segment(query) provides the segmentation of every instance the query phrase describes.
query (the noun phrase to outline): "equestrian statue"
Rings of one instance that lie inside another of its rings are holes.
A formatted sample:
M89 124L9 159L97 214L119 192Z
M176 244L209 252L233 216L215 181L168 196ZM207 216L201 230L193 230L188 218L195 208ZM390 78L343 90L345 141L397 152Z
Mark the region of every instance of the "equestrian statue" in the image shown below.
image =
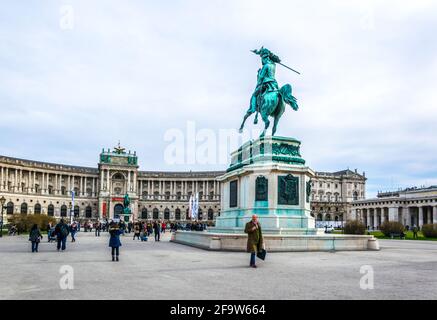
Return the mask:
M256 113L254 121L254 125L258 123L258 114L259 112L265 125L260 137L264 137L266 131L269 127L270 123L269 117L273 117L274 121L272 131L272 136L275 134L279 120L284 113L286 104L290 105L293 110L298 111L297 99L292 94L292 88L290 84L287 84L279 88L275 78L276 64L279 64L299 74L301 74L295 70L290 68L281 63L281 59L266 48L263 47L259 50L253 50L252 52L260 56L262 63L262 68L258 70L257 83L256 88L250 100L250 106L244 117L243 121L239 130L241 134L243 130L245 122L250 115Z

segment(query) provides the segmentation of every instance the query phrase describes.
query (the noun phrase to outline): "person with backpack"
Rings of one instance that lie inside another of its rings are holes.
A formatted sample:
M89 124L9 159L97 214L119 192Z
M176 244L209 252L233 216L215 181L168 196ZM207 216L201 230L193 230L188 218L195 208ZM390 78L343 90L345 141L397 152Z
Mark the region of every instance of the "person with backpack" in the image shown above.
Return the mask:
M63 219L62 218L58 224L57 224L55 228L55 232L57 239L57 250L59 251L62 249L63 252L66 248L66 243L67 237L69 234L69 228L67 224L65 223Z
M113 221L110 223L109 230L110 237L109 242L109 247L111 247L112 259L112 261L119 261L119 247L122 245L120 239L120 234L122 234L122 232L118 224Z
M38 246L40 241L43 237L41 233L39 228L38 228L37 224L34 224L31 229L30 232L29 237L29 241L31 241L32 247L32 252L38 252Z

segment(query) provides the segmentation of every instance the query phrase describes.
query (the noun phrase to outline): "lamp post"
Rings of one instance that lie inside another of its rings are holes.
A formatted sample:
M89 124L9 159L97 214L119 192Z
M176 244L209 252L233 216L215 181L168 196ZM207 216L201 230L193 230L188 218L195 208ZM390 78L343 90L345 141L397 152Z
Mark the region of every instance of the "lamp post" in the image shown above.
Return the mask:
M70 221L71 223L72 215L72 205L70 202L69 207L69 213Z
M4 196L3 195L0 199L1 210L1 214L0 229L0 237L2 237L3 233L3 216L4 204L6 200Z

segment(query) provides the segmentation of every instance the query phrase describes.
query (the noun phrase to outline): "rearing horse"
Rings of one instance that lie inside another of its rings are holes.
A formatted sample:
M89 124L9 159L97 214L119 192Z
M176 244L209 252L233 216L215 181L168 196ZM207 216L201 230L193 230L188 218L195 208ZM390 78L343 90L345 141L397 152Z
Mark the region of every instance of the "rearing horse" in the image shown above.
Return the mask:
M274 118L274 122L272 130L272 136L274 135L277 129L277 125L279 121L285 110L285 104L290 105L293 110L297 111L298 107L296 98L292 94L292 89L291 85L287 84L277 90L273 91L269 91L263 94L259 110L261 114L262 119L265 125L264 129L260 136L260 137L264 137L267 129L269 128L270 123L269 116ZM244 127L245 122L249 116L256 112L249 109L245 115L239 131L242 132ZM257 123L257 113L254 123Z

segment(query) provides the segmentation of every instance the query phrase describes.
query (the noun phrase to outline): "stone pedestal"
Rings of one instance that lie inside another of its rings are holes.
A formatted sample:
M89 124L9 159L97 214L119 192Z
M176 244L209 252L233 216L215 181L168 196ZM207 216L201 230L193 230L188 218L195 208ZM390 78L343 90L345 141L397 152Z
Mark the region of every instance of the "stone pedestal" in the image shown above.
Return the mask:
M277 137L269 137L246 143L231 155L231 164L226 174L219 178L222 186L221 195L221 216L217 218L216 227L212 232L242 232L245 225L251 218L253 214L257 215L265 233L278 234L317 234L314 218L310 214L310 180L316 174L305 165L305 161L300 154L300 142L296 139Z
M277 137L267 137L248 142L231 154L231 164L225 175L218 178L221 182L221 216L216 218L216 228L210 228L208 232L196 233L178 231L174 235L172 241L211 250L239 250L244 251L247 237L244 233L245 224L250 220L253 214L257 215L264 234L267 250L274 251L296 251L367 250L369 240L374 241L374 236L361 236L325 235L322 229L315 228L315 219L311 215L310 201L311 187L311 180L315 175L314 171L305 165L305 161L300 154L300 141L291 138ZM372 242L368 249L376 249L378 245Z

